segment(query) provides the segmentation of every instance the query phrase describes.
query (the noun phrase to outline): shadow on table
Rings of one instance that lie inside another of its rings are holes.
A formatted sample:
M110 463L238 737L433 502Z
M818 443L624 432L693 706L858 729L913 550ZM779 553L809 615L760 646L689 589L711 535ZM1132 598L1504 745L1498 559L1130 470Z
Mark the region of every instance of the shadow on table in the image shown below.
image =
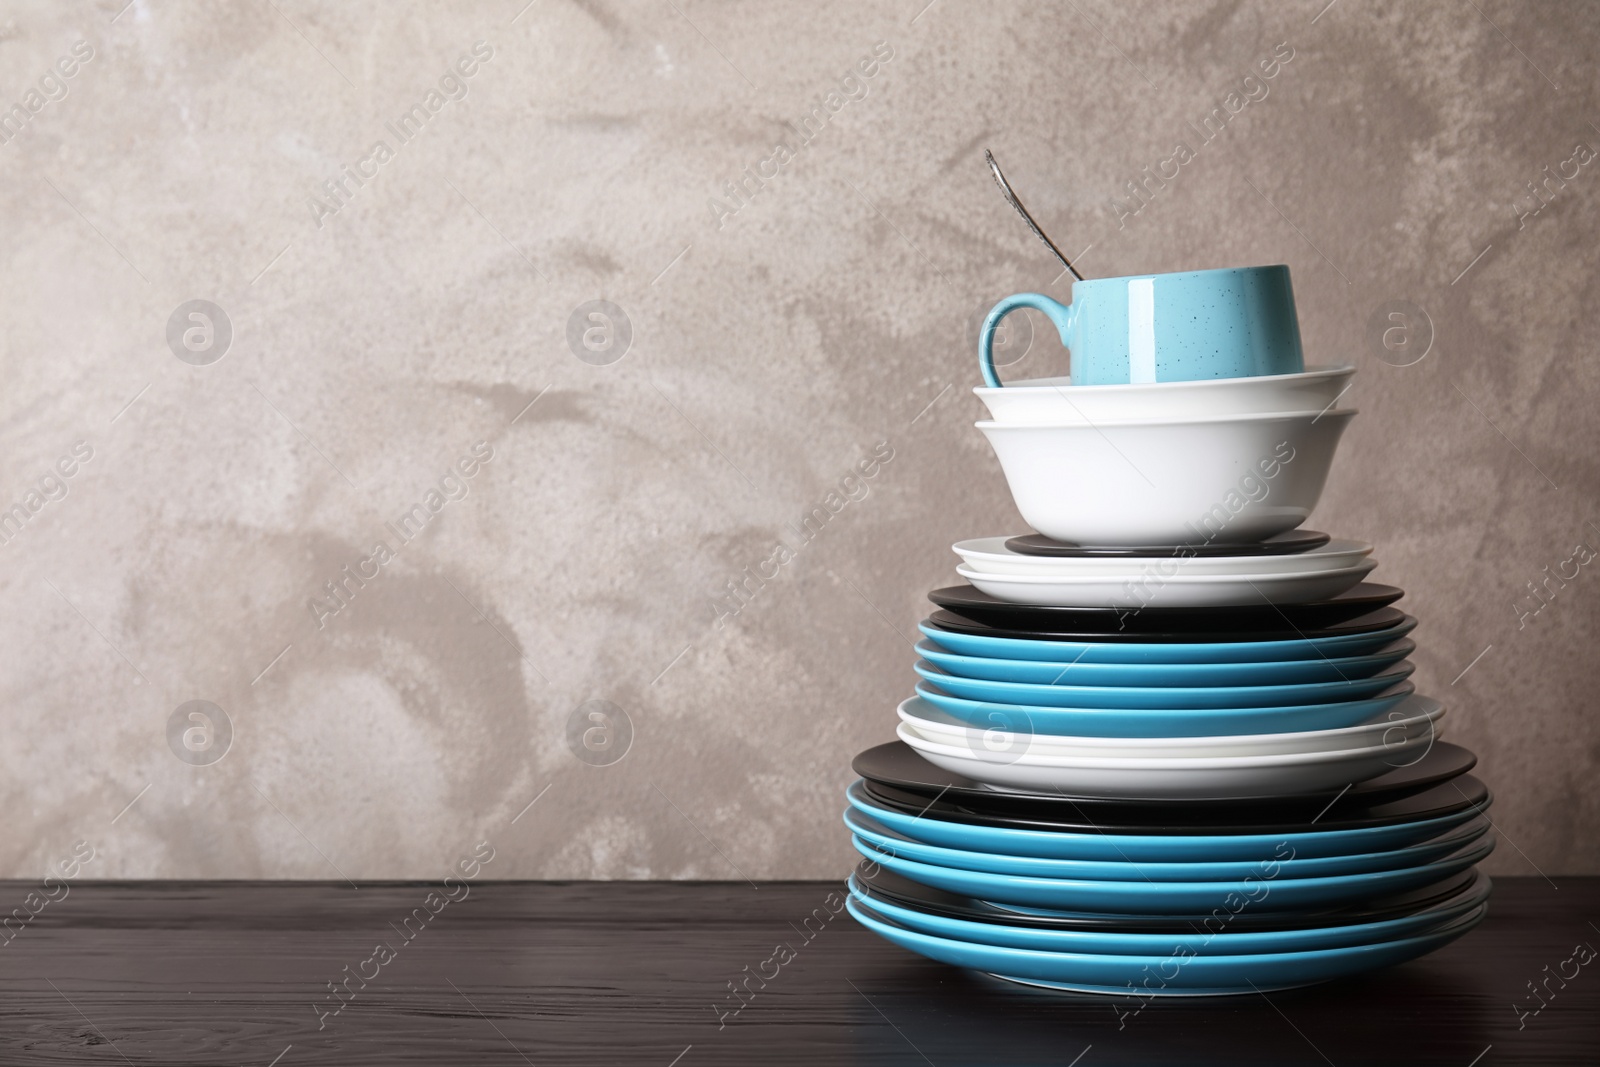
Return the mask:
M1418 961L1368 975L1304 989L1241 996L1138 998L1060 993L1028 987L926 961L908 960L897 965L872 968L856 974L861 1062L879 1063L985 1064L989 1067L1048 1063L1066 1066L1082 1053L1081 1067L1120 1064L1238 1065L1261 1061L1276 1065L1346 1063L1447 1064L1464 1067L1489 1045L1480 990L1431 961Z

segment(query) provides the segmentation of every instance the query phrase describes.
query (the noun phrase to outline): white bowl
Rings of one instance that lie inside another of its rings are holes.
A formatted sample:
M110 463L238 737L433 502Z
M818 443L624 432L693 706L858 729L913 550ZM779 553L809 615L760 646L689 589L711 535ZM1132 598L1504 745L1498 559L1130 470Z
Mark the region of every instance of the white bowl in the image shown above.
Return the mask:
M977 757L990 753L1006 757L1024 754L1063 757L1180 758L1287 755L1372 748L1392 748L1426 734L1441 735L1436 723L1446 713L1442 703L1416 694L1383 716L1360 725L1335 729L1268 734L1145 738L1092 737L1020 733L995 727L976 729L920 698L910 698L897 708L898 717L926 740L964 747Z
M1286 574L1191 575L1179 573L1170 578L1133 569L1116 576L1071 576L988 574L960 564L955 570L980 591L1005 602L1064 607L1233 607L1309 603L1335 597L1361 582L1377 565L1376 560L1366 559L1342 568Z
M1021 516L1037 531L1057 540L1089 545L1164 545L1254 542L1301 525L1318 502L1340 438L1355 410L1280 413L1171 421L1101 423L1091 426L1049 426L976 423L996 453Z
M1366 748L1287 755L1176 758L1066 757L996 754L979 757L964 745L933 742L902 721L896 735L934 765L984 784L1048 794L1119 799L1237 799L1331 792L1415 763L1427 754L1435 739L1429 732L1388 748Z
M1025 380L997 388L974 388L996 422L1016 424L1082 425L1110 421L1189 418L1255 414L1302 410L1323 411L1335 404L1347 389L1355 369L1354 365L1315 367L1297 374L1156 383L1071 386L1068 378Z
M1208 575L1276 575L1342 568L1357 564L1373 552L1372 544L1353 540L1335 539L1316 549L1285 555L1191 556L1147 557L1056 557L1025 554L1006 547L1007 537L988 537L965 540L952 546L955 553L972 569L986 574L1068 578L1072 577L1165 578Z

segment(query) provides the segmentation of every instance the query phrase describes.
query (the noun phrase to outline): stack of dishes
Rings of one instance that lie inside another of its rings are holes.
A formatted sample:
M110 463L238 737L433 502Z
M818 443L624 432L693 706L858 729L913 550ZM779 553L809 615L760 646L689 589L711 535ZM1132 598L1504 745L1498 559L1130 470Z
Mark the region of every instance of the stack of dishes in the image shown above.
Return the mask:
M934 767L902 743L879 746L857 756L846 821L864 858L850 880L850 910L862 923L894 943L930 958L1025 983L1062 989L1140 997L1268 991L1325 981L1411 959L1442 946L1482 921L1491 883L1473 867L1490 852L1487 787L1468 773L1475 759L1464 750L1440 741L1419 761L1338 792L1245 802L1114 801L996 788Z
M1414 618L1394 606L1402 590L1365 581L1376 566L1370 544L1299 529L1320 495L1339 436L1355 412L1334 408L1354 369L1349 367L1240 379L1077 387L1054 381L978 390L995 419L977 424L993 444L1022 515L1040 532L957 543L963 585L933 591L918 650L916 695L899 705L898 741L858 755L845 821L864 860L850 880L852 914L892 942L935 959L1050 988L1140 996L1249 992L1311 984L1418 957L1461 936L1484 918L1491 883L1474 866L1493 849L1487 787L1469 774L1476 757L1439 739L1445 708L1411 684Z

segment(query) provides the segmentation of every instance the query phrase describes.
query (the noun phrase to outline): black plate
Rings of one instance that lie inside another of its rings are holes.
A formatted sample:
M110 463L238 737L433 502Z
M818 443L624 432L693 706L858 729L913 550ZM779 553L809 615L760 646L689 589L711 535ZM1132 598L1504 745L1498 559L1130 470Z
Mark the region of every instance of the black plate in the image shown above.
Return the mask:
M936 610L924 621L937 629L969 635L1045 641L1077 641L1103 643L1208 643L1274 641L1324 638L1375 632L1394 627L1410 617L1395 607L1383 607L1348 620L1325 626L1267 629L1263 628L1231 630L1225 627L1198 629L1157 629L1114 632L1101 628L1072 629L1068 628L1042 630L1029 627L1016 628L988 625L945 610Z
M850 876L849 887L869 901L880 899L918 912L995 925L1019 927L1129 933L1204 933L1207 916L1029 915L917 883L864 859ZM1341 926L1385 921L1452 904L1479 891L1485 877L1474 867L1424 887L1401 894L1378 897L1345 908L1306 912L1252 912L1247 908L1230 915L1223 936L1230 932L1260 932Z
M1287 797L1208 801L1177 799L1134 800L1072 797L988 787L930 763L904 742L895 741L860 752L851 764L873 795L895 800L893 790L911 797L900 802L958 806L980 816L1020 817L1055 824L1056 828L1099 829L1110 833L1110 826L1154 828L1126 832L1218 832L1216 826L1272 826L1271 830L1230 830L1224 832L1274 832L1335 818L1346 818L1375 805L1388 805L1464 775L1476 764L1476 756L1464 747L1438 741L1421 760L1337 792Z
M1161 633L1184 630L1207 630L1260 631L1293 634L1309 627L1324 627L1354 619L1391 604L1405 595L1398 587L1363 582L1336 597L1314 603L1244 607L1064 607L1018 604L999 600L969 585L944 587L930 592L927 597L937 606L968 619L994 626L1049 632L1062 631L1105 633L1146 632Z
M1335 804L1314 821L1278 822L1277 812L1248 811L1219 813L1219 821L1206 823L1135 812L1120 821L1105 821L1069 808L1055 813L1024 810L981 810L964 800L930 799L921 795L860 780L849 788L862 790L868 802L911 816L990 827L1050 832L1137 835L1268 835L1373 828L1442 817L1492 804L1492 795L1482 781L1468 773L1385 804ZM1236 821L1220 821L1231 815Z
M1116 558L1143 559L1290 555L1322 547L1331 540L1328 534L1307 530L1294 530L1275 535L1260 542L1241 544L1202 543L1197 545L1141 546L1089 546L1056 541L1038 533L1009 538L1004 544L1007 549L1022 555L1075 558Z

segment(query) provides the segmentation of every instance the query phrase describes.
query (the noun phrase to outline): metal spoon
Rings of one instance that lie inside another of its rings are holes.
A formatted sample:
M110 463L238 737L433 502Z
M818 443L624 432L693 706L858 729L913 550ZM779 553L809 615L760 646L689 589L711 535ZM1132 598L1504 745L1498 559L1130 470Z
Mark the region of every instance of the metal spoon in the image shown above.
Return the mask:
M985 158L1002 193L1007 201L1026 223L1038 239L1044 243L1076 280L1085 280L1042 230L1012 190L990 151L985 149Z

